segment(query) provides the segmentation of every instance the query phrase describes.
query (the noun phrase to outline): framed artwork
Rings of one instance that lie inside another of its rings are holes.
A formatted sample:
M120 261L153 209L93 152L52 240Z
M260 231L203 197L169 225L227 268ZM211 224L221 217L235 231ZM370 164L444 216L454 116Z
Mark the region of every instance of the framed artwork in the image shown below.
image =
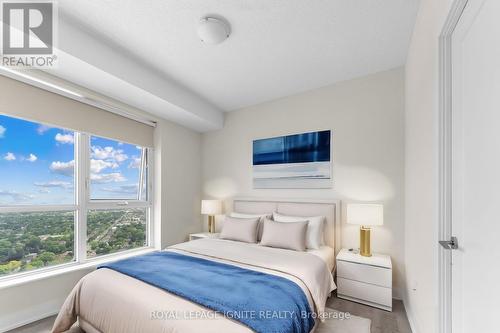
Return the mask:
M253 187L257 189L262 188L331 188L333 183L332 174L332 134L330 130L320 131L254 140L253 143Z

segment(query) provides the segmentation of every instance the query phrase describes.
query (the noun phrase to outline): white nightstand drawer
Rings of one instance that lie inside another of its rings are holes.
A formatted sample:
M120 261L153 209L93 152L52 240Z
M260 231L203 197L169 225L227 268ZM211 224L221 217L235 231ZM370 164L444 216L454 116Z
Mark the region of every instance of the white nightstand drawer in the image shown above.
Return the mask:
M392 270L387 268L373 266L339 260L337 262L337 275L339 278L343 278L371 284L388 288L392 288Z
M338 289L337 293L339 297L346 296L351 299L356 300L363 302L374 303L380 305L382 305L385 309L390 311L392 307L392 289L390 288L383 287L342 278L338 277L337 279Z

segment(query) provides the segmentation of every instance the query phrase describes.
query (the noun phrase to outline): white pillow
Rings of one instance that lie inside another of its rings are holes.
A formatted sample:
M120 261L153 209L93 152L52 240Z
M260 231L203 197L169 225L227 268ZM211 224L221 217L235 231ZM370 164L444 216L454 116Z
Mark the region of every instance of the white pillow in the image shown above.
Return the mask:
M240 218L259 218L258 228L257 235L257 240L260 241L262 237L264 219L269 218L271 218L272 214L250 214L234 212L232 212L228 215L231 217Z
M298 222L306 220L309 221L306 234L306 247L309 249L319 249L324 243L324 234L323 236L324 228L324 223L325 217L323 216L306 217L290 216L282 215L275 212L273 214L273 220L279 222Z
M257 243L257 230L259 218L246 218L248 219L240 218L226 217L223 224L221 232L219 236L220 239L224 239L233 240L250 243Z
M260 245L271 247L287 249L298 251L306 251L306 234L308 222L307 221L295 222L275 222L265 218L264 225L264 229L262 239Z

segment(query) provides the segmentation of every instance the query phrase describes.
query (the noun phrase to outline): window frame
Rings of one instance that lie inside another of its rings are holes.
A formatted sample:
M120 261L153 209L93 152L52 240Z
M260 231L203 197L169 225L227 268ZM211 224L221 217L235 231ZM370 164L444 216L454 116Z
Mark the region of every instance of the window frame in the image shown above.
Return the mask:
M49 273L50 275L92 266L98 263L115 260L119 257L126 257L141 254L155 249L154 238L154 215L153 198L154 190L153 186L154 168L154 156L152 148L142 147L141 157L145 157L140 164L145 168L140 170L140 174L147 170L146 179L147 195L145 200L90 199L90 186L91 134L73 131L74 136L74 158L75 162L74 177L74 204L46 205L37 204L31 205L8 205L0 206L0 213L47 212L65 212L70 211L74 212L74 247L73 260L69 262L6 275L0 277L0 287L14 285L19 281L26 282L37 279L37 275L44 279ZM146 245L144 246L99 256L87 258L87 211L92 210L119 210L126 208L146 208Z

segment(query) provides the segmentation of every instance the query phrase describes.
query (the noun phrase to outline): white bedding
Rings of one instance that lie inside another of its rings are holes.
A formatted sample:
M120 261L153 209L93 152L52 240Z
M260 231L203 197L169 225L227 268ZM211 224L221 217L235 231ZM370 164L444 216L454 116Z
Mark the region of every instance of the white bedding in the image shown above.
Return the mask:
M335 256L334 249L328 246L323 245L318 249L307 249L307 252L314 255L319 257L320 258L327 264L330 271L330 272L334 270L335 264Z
M151 320L151 310L192 311L207 310L199 305L186 300L138 280L108 269L100 269L85 276L75 287L67 299L56 320L53 333L64 332L79 317L89 331L110 333L147 332L193 332L197 331L210 332L252 332L249 328L228 318L189 320ZM323 312L328 295L336 288L329 268L319 251L313 254L265 247L253 244L214 239L201 239L176 245L166 250L205 258L284 277L296 283L304 292L311 306L317 314Z

